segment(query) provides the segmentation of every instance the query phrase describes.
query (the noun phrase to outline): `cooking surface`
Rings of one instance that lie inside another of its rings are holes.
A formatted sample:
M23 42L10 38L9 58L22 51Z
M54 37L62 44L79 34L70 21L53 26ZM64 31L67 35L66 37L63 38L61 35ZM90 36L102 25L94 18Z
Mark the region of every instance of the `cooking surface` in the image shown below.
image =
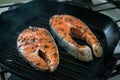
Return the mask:
M7 45L7 47L2 48L4 49L3 53L0 58L2 63L10 66L9 67L9 68L14 70L13 72L17 73L18 71L20 75L21 74L24 72L25 73L21 76L25 76L25 74L28 79L30 79L28 78L35 80L34 77L36 77L36 79L40 79L43 80L41 79L50 80L55 79L59 80L63 79L76 80L80 79L82 80L86 80L86 77L88 80L91 79L92 76L93 78L92 74L96 73L98 71L93 71L98 69L95 69L99 67L102 68L103 66L101 62L103 61L101 59L95 62L86 63L83 65L82 65L83 63L66 54L65 52L61 52L60 50L60 64L56 71L55 72L50 74L51 73L44 73L37 71L33 68L26 62L24 61L22 57L19 56L17 50L15 46L16 46L16 40L17 36L16 35L12 36L14 37L8 38L8 42L4 45ZM19 65L19 69L17 69L18 67ZM3 55L4 57L4 58L2 57ZM91 77L90 75L91 73Z
M11 26L13 31L9 31L12 33L8 34L11 37L7 37L7 38L4 45L8 45L7 47L5 46L2 48L2 52L0 53L4 53L2 55L6 57L0 57L1 61L3 64L7 63L6 67L8 65L11 67L8 69L13 69L14 71L12 72L16 73L19 72L19 74L23 74L21 73L24 72L24 75L21 76L25 76L26 75L27 78L30 78L34 80L34 79L33 75L34 77L35 75L38 80L39 78L47 80L54 79L54 78L59 80L60 79L78 80L79 79L84 80L88 79L88 80L95 76L97 76L92 74L97 74L97 72L99 72L97 68L100 67L99 70L102 69L102 68L104 64L102 64L103 60L102 58L98 60L92 62L86 63L80 61L75 59L72 57L68 55L62 50L60 50L60 64L58 68L55 73L51 74L47 73L42 73L38 71L37 71L33 68L26 62L23 59L23 58L18 55L18 52L16 48L16 41L17 37L21 31L22 31L27 27L28 27L27 25L38 26L40 25L43 26L48 26L48 19L44 18L41 18L37 16L32 20L28 21L27 24L22 24L24 25L17 26L17 28L16 28L13 26ZM19 71L17 68L19 66L21 66ZM45 74L48 77L44 77Z
M76 60L73 60L73 62L69 61L69 59L74 59L71 57L70 56L67 58L67 60L65 59L64 58L66 58L66 56L69 56L64 53L64 52L61 52L61 55L60 56L62 56L63 58L61 58L61 62L62 64L60 64L60 66L58 67L58 71L61 76L64 74L60 72L59 71L61 71L61 69L60 68L68 68L68 70L67 71L66 70L64 70L65 71L65 74L67 72L67 76L69 76L70 74L69 72L71 70L71 72L73 72L74 73L75 72L75 74L78 74L80 72L79 71L76 73L76 70L73 69L73 68L70 67L74 67L72 65L68 67L68 66L64 66L64 64L67 64L69 65L75 61L75 65L74 66L78 66L76 68L82 65L80 65L81 63L79 64L79 63L77 63L78 61L76 62ZM12 52L12 53L10 53L10 54L14 55L12 57L14 57L14 58L20 55L13 54L14 53L14 51L16 52L16 48L15 47L13 47L13 44L15 44L15 39L18 37L16 35L10 34L10 35L13 35L13 37L7 39L10 40L10 41L7 42L6 45L8 45L8 44L12 44L9 46L8 47L5 47L6 50L5 50L5 53L6 53L7 50L7 53L9 53L9 50L10 48L14 48L15 50L12 51L10 50L10 52ZM6 61L11 62L7 64L11 64L11 65L14 64L14 60L5 60ZM99 65L97 65L97 63L99 64L99 62L102 62L99 60L97 62L95 62L95 64L94 63L92 63L95 66L96 63L96 66L99 66ZM22 65L23 66L22 64L18 64L18 62L17 63L15 61L16 65L20 65L20 66ZM74 79L76 79L78 77L80 78L80 76L75 75L76 77ZM21 57L19 58L21 62L23 62L23 60L21 61L22 58ZM31 67L29 66L29 67L27 67L28 68L31 70ZM42 74L40 72L36 71L35 72ZM11 55L8 57L8 56L6 57L7 58L11 57ZM6 8L5 9L3 9L3 12L4 10L7 10ZM54 74L58 74L58 73L54 73ZM84 75L84 77L88 75ZM17 32L17 35L19 32ZM24 27L26 27L25 25ZM26 68L26 66L24 66ZM5 55L5 54L2 54ZM27 62L26 65L27 65ZM24 69L21 69L24 70ZM83 75L84 73L82 74ZM59 77L59 76L56 76ZM11 41L11 40L13 40ZM81 68L83 70L83 69ZM34 70L32 69L34 71ZM23 27L23 26L22 26ZM15 45L14 45L15 46ZM3 51L4 52L4 51ZM2 58L2 57L1 57ZM4 59L3 59L4 60ZM28 64L29 65L29 64ZM92 66L92 65L91 66ZM102 66L102 65L101 65ZM12 67L11 67L12 68ZM86 68L87 69L87 68ZM28 70L29 71L29 70ZM68 72L67 71L68 71ZM46 74L46 73L45 73ZM48 73L47 73L48 74ZM71 77L70 77L71 78ZM51 78L52 79L52 78ZM67 78L68 79L68 78ZM73 78L72 79L73 79Z

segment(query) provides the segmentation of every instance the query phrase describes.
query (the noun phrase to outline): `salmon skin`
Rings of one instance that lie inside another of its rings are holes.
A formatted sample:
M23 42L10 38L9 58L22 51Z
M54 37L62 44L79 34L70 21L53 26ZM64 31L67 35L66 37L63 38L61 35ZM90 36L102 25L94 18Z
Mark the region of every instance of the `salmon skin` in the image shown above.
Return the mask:
M98 58L102 56L103 52L102 47L100 43L96 37L85 23L84 23L79 19L73 16L65 14L60 14L62 15L53 15L50 19L49 23L51 27L52 33L56 39L57 40L58 40L59 45L65 49L69 54L80 60L85 61L89 61L93 60L93 53L97 58L98 56ZM90 45L90 47L86 45L82 45L78 44L77 43L74 39L73 41L73 37L79 39L83 40L84 41Z
M56 69L59 63L59 55L57 46L53 38L47 29L43 28L34 27L30 27L26 29L18 36L17 42L17 46L19 51L26 60L30 62L29 63L37 69L41 70L42 71L46 71L48 70L50 72L54 72Z

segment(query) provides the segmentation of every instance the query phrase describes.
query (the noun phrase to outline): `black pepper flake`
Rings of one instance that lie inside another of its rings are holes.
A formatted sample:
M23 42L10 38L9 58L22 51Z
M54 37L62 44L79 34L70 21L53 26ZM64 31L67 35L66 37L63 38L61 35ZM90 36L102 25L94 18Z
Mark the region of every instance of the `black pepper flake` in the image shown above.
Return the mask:
M32 42L35 42L36 38L34 36L32 39Z
M33 45L31 48L34 49Z
M56 56L57 58L57 52L56 52L53 54L55 58Z
M68 20L68 18L63 19L65 20L66 23Z
M17 46L20 48L22 45Z
M44 48L48 48L49 46L48 45L44 45Z
M64 23L60 21L59 24L59 25Z
M51 40L47 40L48 43L52 43L54 41Z
M97 52L99 51L95 49L96 54Z
M36 27L29 27L30 30L34 32L38 30L38 28Z
M68 22L71 22L73 20L70 18L69 17Z
M84 54L82 50L81 55L82 56L86 55Z
M38 45L35 45L35 47L38 47Z
M27 38L24 38L20 41L24 42L26 39Z
M63 27L62 29L61 27L60 31L64 31Z
M80 29L83 27L81 26L76 25L77 28Z
M61 16L60 19L63 19Z
M49 35L45 30L44 33L45 36Z
M45 60L48 62L46 63L51 63L51 60L49 59Z
M25 41L25 45L31 44L27 41Z

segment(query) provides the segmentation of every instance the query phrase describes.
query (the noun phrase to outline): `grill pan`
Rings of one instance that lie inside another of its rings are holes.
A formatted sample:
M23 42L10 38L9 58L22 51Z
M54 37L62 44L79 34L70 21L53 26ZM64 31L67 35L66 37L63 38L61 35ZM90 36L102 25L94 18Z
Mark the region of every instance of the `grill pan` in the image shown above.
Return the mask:
M13 10L7 11L1 14L0 17L0 37L1 35L0 44L0 65L2 66L11 72L12 72L26 79L35 80L64 80L93 80L94 78L102 76L101 73L103 73L105 68L112 59L110 58L113 56L113 52L119 40L119 30L117 24L110 18L109 17L93 11L70 4L59 2L36 0L37 1L32 1L28 3L24 4L17 8ZM80 19L87 24L100 41L102 45L104 50L104 54L101 58L97 59L92 60L94 61L88 62L83 62L76 59L75 59L69 55L60 47L59 46L60 58L60 63L56 71L53 73L44 72L44 73L37 70L30 66L30 64L24 60L21 56L19 56L16 46L16 41L19 34L26 28L31 25L32 26L41 26L47 28L49 31L49 19L52 15L56 15L54 14L69 14L79 18ZM114 59L111 63L113 62L114 64Z

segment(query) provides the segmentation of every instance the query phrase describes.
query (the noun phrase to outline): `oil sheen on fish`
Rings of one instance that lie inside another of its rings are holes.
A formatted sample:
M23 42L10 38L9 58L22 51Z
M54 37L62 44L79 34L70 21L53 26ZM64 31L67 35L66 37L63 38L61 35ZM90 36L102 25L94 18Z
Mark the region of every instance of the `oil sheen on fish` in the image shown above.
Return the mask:
M97 57L101 57L103 53L101 44L100 43L96 37L88 27L88 26L79 19L73 16L65 14L61 14L63 15L53 15L50 19L49 23L51 27L52 33L56 39L57 40L58 40L60 46L64 48L67 52L76 58L83 61L89 61L93 59L92 53L93 54L96 56ZM84 41L90 45L90 47L86 45L82 45L78 44L77 43L72 37L74 37L78 39L80 39ZM93 53L92 52L93 50Z
M38 69L42 71L46 71L48 70L50 72L54 72L56 69L59 63L59 55L57 46L54 40L48 30L44 28L32 27L30 27L26 29L18 36L17 42L17 46L20 53L28 62L29 60L29 63L37 69Z

